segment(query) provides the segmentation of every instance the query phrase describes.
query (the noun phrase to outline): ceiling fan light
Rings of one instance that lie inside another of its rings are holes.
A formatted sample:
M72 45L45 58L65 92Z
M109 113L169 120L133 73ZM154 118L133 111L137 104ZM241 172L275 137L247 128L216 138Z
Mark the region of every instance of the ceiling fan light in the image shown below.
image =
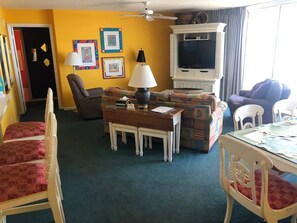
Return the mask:
M155 19L150 15L145 15L145 19L148 21L153 21Z

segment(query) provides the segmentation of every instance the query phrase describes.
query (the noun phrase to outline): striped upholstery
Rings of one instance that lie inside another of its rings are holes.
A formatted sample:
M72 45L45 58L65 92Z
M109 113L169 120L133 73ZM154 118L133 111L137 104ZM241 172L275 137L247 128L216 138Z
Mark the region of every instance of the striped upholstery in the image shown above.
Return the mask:
M4 141L9 140L20 138L36 136L45 135L45 130L46 126L44 122L18 122L20 123L15 123L10 125L6 128L5 133L3 139Z
M297 203L297 185L295 185L285 180L279 176L277 175L269 174L268 195L268 199L270 207L277 210L280 209L287 207L292 204ZM255 174L256 194L257 201L257 205L260 205L261 189L261 183L262 179L260 171L256 171ZM238 184L238 189L242 194L250 199L252 198L251 189Z
M44 117L44 121L38 121L20 122L9 125L6 129L3 138L4 143L11 141L16 140L22 140L26 138L33 137L35 140L37 136L38 137L43 136L45 135L46 127L46 123L50 112L54 112L53 92L51 88L48 88L47 96L46 101Z
M44 159L45 153L45 142L42 140L30 140L26 141L18 141L5 143L0 145L0 166L20 163Z
M47 189L47 184L45 166L44 164L34 164L26 163L28 164L23 164L3 166L0 167L0 192L1 190L0 197L0 202L18 198L28 195L48 190Z

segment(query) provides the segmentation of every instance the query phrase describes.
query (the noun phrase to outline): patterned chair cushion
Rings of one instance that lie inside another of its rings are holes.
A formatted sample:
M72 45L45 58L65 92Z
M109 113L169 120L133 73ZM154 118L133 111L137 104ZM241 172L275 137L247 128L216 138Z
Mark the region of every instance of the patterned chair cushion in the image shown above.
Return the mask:
M44 135L45 133L46 126L44 122L35 122L31 121L33 122L21 122L12 124L7 127L4 134L3 141L8 140L20 138L36 136Z
M26 141L18 141L6 143L0 145L0 166L11 164L15 164L20 163L43 159L45 155L45 142L40 140L30 140Z
M0 167L0 202L18 198L28 195L40 192L47 190L47 184L46 173L44 164L38 164L26 163L28 164L23 164L3 166Z
M276 175L270 174L269 173L268 196L268 201L271 208L276 210L284 208L292 204L297 202L297 185L295 185L291 183ZM261 187L261 172L256 170L255 174L256 194L257 201L257 205L260 205ZM245 187L241 185L239 186L238 184L238 189L242 194L250 199L252 199L251 189Z

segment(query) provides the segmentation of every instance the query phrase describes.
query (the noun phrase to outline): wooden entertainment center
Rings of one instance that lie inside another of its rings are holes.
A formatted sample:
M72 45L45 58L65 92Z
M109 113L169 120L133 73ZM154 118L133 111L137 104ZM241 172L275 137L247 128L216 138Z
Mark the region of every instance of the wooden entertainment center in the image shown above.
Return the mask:
M170 26L174 32L170 36L170 75L173 81L174 88L192 88L201 89L205 92L213 92L218 98L220 91L220 80L223 76L224 41L224 27L227 25L223 23L207 23L203 24L177 25ZM189 52L187 56L187 51Z

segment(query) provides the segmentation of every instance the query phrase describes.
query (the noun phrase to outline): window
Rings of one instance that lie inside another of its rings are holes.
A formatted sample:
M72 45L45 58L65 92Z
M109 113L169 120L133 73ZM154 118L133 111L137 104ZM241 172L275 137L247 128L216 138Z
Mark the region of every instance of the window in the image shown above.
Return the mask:
M281 5L255 9L248 11L248 17L247 32L245 56L244 68L243 89L250 89L254 84L267 78L271 78L276 79L288 85L292 91L292 95L297 96L297 91L294 89L297 77L296 66L294 66L297 62L296 56L297 50L297 32L296 28L297 16L297 3L291 4Z

